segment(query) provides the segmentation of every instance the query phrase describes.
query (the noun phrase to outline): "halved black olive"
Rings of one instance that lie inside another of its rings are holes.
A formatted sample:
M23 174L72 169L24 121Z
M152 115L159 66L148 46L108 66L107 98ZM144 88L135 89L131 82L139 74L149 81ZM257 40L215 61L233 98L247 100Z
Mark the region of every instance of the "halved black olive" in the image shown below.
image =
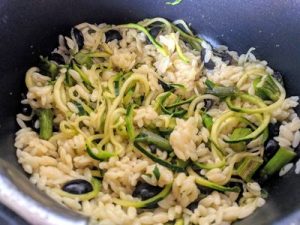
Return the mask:
M215 67L215 63L210 59L208 62L204 63L204 67L209 70L213 70Z
M26 116L30 116L32 112L32 109L30 105L26 104L22 104L21 111L22 114Z
M72 28L71 32L73 35L75 39L78 46L78 49L81 50L83 48L84 44L84 37L81 31L78 29L74 27L75 28Z
M74 179L76 180L72 180L64 184L62 188L63 191L73 194L78 194L78 195L87 193L93 191L93 186L87 181L83 179Z
M222 61L228 64L229 65L231 65L233 61L233 57L226 51L221 51L213 50L213 54L216 56L220 57Z
M204 63L204 67L209 70L213 70L215 67L215 63L210 59L209 61ZM202 48L200 54L200 58L203 63L205 58L206 53L206 49L204 48Z
M149 148L151 152L151 153L155 154L157 150L157 149L156 145L151 144L150 143Z
M172 87L172 86L159 79L158 80L158 84L162 86L163 89L166 93L166 91L170 91L175 88Z
M265 144L264 159L267 160L271 159L275 154L278 150L280 146L279 146L278 142L273 139L269 139L271 140L268 140Z
M142 182L138 182L138 183L135 188L135 189L132 194L133 197L137 197L143 199L141 200L146 200L156 195L162 191L164 189L162 188L157 186L153 186L147 183ZM148 206L144 208L148 208L148 209L157 207L157 203L154 204L148 205Z
M158 35L162 29L162 27L158 26L154 26L150 28L149 32L151 36L155 39ZM146 37L146 43L148 44L152 44L148 37Z
M122 40L122 37L119 31L115 30L110 30L106 32L105 33L105 41L106 43L110 42L114 40L118 40L118 41Z
M269 134L269 138L271 138L275 137L279 135L279 132L281 124L280 122L275 122L277 123L270 123L268 126Z
M57 53L51 53L50 57L49 55L49 60L55 61L56 63L61 64L65 64L65 60L64 60L63 56Z
M191 203L186 207L193 212L198 208L199 203L199 199L197 199L197 200Z
M204 99L204 105L205 111L207 111L212 108L212 107L214 103L215 102L211 99Z
M143 200L149 199L150 198L156 195L161 192L163 188L157 186L153 186L147 183L142 182L138 182L138 183L135 188L135 189L132 194L133 197L137 197L142 199Z

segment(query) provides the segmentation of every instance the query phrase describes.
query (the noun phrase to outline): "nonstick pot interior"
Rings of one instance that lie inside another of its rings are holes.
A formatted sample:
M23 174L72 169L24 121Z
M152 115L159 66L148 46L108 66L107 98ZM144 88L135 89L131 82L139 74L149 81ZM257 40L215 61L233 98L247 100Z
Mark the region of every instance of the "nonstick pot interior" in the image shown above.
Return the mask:
M184 0L178 6L166 6L164 0L101 0L47 0L1 0L0 5L0 107L0 158L22 171L15 156L14 141L14 134L17 128L14 115L18 112L21 93L24 89L24 76L27 69L36 63L40 54L47 55L57 44L57 35L62 34L68 34L72 26L82 22L99 23L121 23L140 20L144 18L160 16L171 20L182 19L191 24L194 29L213 44L224 44L241 53L245 52L251 47L255 47L257 56L262 59L266 59L271 67L283 73L287 91L289 95L300 95L300 1L295 0L277 1L269 0L237 1L197 0ZM265 206L259 209L251 216L237 224L251 225L274 224L300 224L300 176L290 172L287 176L270 180L266 187L269 192L269 197ZM1 204L0 211L0 224L15 224L22 225L27 223ZM23 173L21 178L14 181L21 190L27 190L27 195L35 197L36 189L31 186ZM48 207L54 207L48 198L43 194L38 197ZM59 212L63 214L68 212L63 209ZM6 175L0 172L0 176L8 176Z

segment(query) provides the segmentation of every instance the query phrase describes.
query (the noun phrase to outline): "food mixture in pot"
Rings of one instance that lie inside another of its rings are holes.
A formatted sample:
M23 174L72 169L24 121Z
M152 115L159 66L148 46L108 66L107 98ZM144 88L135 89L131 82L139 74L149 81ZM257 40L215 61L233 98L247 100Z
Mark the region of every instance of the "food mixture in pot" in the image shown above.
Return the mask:
M28 91L22 100L22 113L17 115L17 121L21 128L16 134L15 146L18 160L34 184L58 202L91 218L91 224L111 225L182 224L225 225L246 217L265 204L267 194L260 186L275 174L285 174L291 167L300 139L300 121L293 108L298 105L298 97L287 97L281 74L267 66L267 62L256 59L252 48L245 54L240 55L224 46L212 46L206 41L193 33L187 24L181 20L170 22L162 18L153 18L134 23L118 25L82 23L72 28L69 36L59 36L59 46L47 57L41 57L39 66L28 69L25 80Z

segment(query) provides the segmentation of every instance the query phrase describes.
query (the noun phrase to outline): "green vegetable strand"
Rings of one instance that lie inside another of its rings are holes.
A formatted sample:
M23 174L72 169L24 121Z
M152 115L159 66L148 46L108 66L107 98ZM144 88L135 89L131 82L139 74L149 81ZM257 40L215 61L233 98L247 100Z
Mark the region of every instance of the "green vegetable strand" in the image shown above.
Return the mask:
M52 136L53 130L53 113L51 109L42 109L40 110L39 111L39 120L40 130L39 134L41 139L47 140Z

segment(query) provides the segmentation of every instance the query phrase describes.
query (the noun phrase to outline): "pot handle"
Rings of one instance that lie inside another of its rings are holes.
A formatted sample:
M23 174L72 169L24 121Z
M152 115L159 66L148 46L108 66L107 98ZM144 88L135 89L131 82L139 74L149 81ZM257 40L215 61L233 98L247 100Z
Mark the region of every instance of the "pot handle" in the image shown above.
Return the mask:
M28 178L12 165L0 158L0 201L6 206L17 213L21 217L31 224L34 225L59 225L88 225L88 218L82 216L64 207L53 200L44 193L36 188L35 186L28 181Z

